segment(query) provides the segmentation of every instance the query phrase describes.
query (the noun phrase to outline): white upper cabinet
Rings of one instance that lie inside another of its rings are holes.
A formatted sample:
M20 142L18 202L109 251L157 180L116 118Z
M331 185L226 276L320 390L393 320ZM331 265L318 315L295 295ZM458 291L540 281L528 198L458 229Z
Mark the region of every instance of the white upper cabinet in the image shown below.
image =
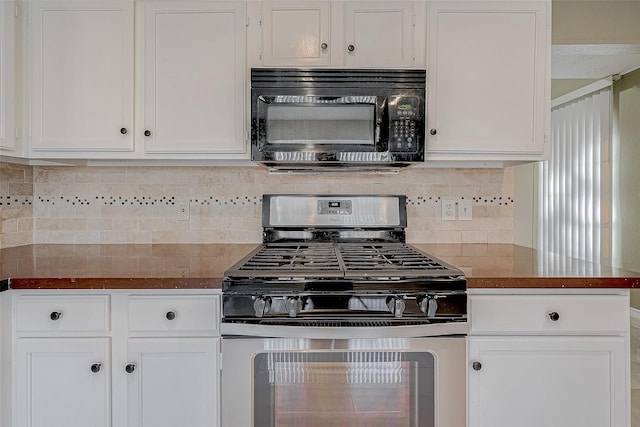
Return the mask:
M245 7L242 2L229 3L194 1L175 2L138 2L136 11L137 55L136 81L137 91L136 140L144 141L144 152L149 153L242 153L247 152L244 137L245 75Z
M413 63L414 47L413 49L414 17L412 2L395 1L382 3L368 2L350 2L345 4L344 20L345 42L342 50L345 66L350 67L411 67Z
M35 153L41 150L89 152L96 151L133 151L133 4L129 1L108 0L84 1L55 0L30 2L31 78L31 115L30 119L31 147Z
M415 19L413 2L389 1L380 2L372 1L355 2L303 1L265 1L263 5L262 22L262 66L308 66L405 68L414 66L414 55Z
M548 138L550 99L550 2L433 2L428 5L428 67L427 159L470 160L538 160L544 158Z
M14 48L15 36L15 9L17 6L11 1L2 1L0 4L0 150L14 150L16 145L15 96L15 52Z
M262 54L264 66L285 66L289 65L306 66L325 66L330 64L330 54L332 45L330 34L330 6L329 2L298 1L272 2L266 1L263 5L263 43Z

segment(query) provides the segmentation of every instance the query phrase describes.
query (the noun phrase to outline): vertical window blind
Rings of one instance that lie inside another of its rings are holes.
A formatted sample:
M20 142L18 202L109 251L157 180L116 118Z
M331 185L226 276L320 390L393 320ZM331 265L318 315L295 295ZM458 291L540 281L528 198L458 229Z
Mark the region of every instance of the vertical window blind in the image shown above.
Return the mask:
M611 95L610 81L603 89L600 83L594 92L587 93L583 90L576 99L565 98L551 110L551 159L541 163L539 171L538 230L538 248L545 251L592 262L610 262L610 226L611 186L610 181Z

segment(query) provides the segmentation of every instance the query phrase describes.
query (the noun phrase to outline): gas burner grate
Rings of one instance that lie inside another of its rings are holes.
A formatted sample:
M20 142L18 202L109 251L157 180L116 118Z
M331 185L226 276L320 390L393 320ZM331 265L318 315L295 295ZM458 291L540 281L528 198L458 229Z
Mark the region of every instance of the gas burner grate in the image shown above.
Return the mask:
M274 243L265 245L226 272L227 277L272 277L280 279L289 278L334 278L339 279L348 278L352 279L357 278L369 280L376 278L383 280L390 278L413 277L440 277L461 276L460 271L436 259L430 257L402 243L308 243L302 244L294 243Z
M329 245L319 245L266 246L256 253L239 268L240 271L255 270L278 271L288 272L302 270L314 270L341 271L341 267L334 248Z
M405 245L401 244L369 245L352 245L344 244L339 247L341 256L347 271L373 270L380 271L395 270L399 271L403 270L440 271L445 272L449 270L448 267L416 251Z

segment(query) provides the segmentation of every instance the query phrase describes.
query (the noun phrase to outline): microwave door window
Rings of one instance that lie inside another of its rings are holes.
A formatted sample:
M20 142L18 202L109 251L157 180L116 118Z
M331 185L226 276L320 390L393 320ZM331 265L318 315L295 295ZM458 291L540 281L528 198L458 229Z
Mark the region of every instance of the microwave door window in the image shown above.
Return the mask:
M268 108L267 114L266 135L268 144L299 144L308 147L327 145L348 145L375 146L375 105L362 104L340 105L319 105L315 106L303 105L275 105L271 104Z

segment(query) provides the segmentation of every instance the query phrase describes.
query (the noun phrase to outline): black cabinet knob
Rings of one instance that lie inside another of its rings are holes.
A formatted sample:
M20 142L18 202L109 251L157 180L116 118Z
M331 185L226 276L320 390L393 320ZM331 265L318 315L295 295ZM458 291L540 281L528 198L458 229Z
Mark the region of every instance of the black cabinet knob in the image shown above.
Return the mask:
M98 373L101 369L101 365L100 363L96 363L92 365L91 366L91 372L96 373Z
M128 364L127 364L125 368L125 371L130 374L131 372L132 374L135 370L136 365L132 363Z
M351 44L347 46L347 49L349 52L353 52L355 50L355 46Z
M128 129L123 127L123 128L120 129L120 133L124 135L126 135L128 133Z
M432 135L436 135L437 134L437 130L435 129L430 129L429 133Z
M321 49L326 50L328 48L328 44L326 43L321 43Z
M549 315L550 320L554 321L558 321L560 316L559 317L559 313L555 312L551 312L547 314Z
M472 363L472 368L476 371L480 371L482 369L482 365L481 362L476 361Z
M176 313L174 311L170 311L166 313L166 318L169 320L174 320L176 317Z
M145 130L144 132L144 136L148 137L151 136L151 131L149 130Z
M55 311L50 313L50 318L52 321L56 321L60 319L63 313Z

